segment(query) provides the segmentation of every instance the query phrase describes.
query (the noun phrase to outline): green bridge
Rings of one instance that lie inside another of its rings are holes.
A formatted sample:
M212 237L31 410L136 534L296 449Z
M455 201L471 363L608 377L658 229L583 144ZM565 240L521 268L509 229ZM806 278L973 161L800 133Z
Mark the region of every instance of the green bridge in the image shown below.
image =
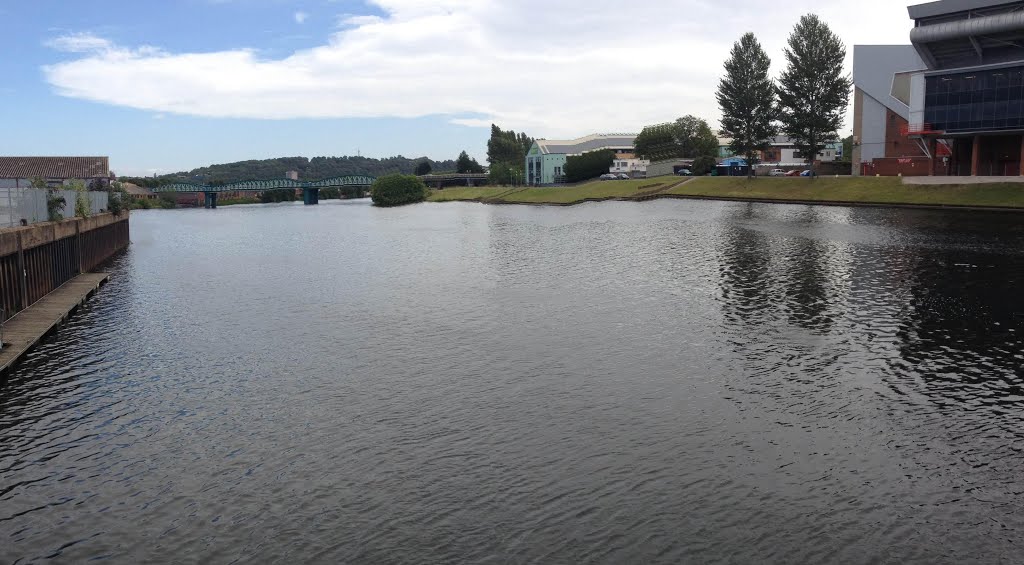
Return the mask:
M325 188L360 186L370 187L375 181L375 177L352 175L307 182L289 179L259 180L244 181L219 185L203 185L191 183L177 183L164 185L151 190L156 193L204 193L205 208L216 208L218 194L245 191L260 192L270 190L293 189L303 189L303 202L307 205L314 205L319 203L319 190Z

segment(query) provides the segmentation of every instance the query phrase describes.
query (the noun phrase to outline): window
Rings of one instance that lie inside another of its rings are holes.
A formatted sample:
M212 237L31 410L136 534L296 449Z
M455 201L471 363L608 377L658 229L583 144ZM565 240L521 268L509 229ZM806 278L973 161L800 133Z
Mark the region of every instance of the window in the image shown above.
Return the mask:
M930 76L926 77L925 120L933 129L945 131L1012 130L1024 128L1024 67L1007 68Z

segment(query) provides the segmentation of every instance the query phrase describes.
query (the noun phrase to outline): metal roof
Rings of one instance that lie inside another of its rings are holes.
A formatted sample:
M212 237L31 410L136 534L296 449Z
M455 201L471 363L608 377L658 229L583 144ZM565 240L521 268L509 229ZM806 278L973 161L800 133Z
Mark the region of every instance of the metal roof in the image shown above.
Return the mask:
M539 139L535 141L543 154L563 154L574 155L604 149L633 149L636 134L595 134L572 140L551 140Z
M81 179L110 178L109 158L104 156L82 157L0 157L0 178L15 179L31 179L37 177L45 179Z
M1020 0L940 0L932 2L909 6L908 10L910 18L915 20L967 11L1017 3Z

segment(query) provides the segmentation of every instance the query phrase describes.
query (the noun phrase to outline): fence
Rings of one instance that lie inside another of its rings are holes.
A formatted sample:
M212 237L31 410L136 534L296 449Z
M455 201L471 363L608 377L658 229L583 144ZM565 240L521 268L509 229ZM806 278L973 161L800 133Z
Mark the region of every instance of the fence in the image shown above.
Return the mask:
M28 224L48 221L47 200L47 193L46 189L22 188L0 188L0 227L12 227L20 225L23 219ZM90 191L83 194L88 198L90 207L90 215L95 215L107 210L108 206L108 193L101 191ZM75 203L79 193L71 190L60 190L56 191L65 201L65 206L62 214L66 218L74 217L75 211Z

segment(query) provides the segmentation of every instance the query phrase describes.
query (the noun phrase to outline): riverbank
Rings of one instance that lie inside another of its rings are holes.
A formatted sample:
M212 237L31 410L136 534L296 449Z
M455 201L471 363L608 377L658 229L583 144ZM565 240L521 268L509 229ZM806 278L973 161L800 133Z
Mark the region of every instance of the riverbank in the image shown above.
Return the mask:
M651 179L641 179L617 181L597 181L569 187L473 187L451 188L431 191L428 201L436 202L459 201L470 201L499 204L571 205L586 202L609 200L636 200L647 199L681 185L691 179L675 177L659 177Z
M904 184L901 177L821 177L814 179L799 177L761 177L751 180L741 177L701 177L686 180L675 177L658 177L644 180L596 182L568 188L458 188L432 192L429 201L472 201L488 203L568 205L601 200L645 200L657 198L687 198L850 205L949 207L1024 210L1024 184L1013 182L971 183L939 185Z

